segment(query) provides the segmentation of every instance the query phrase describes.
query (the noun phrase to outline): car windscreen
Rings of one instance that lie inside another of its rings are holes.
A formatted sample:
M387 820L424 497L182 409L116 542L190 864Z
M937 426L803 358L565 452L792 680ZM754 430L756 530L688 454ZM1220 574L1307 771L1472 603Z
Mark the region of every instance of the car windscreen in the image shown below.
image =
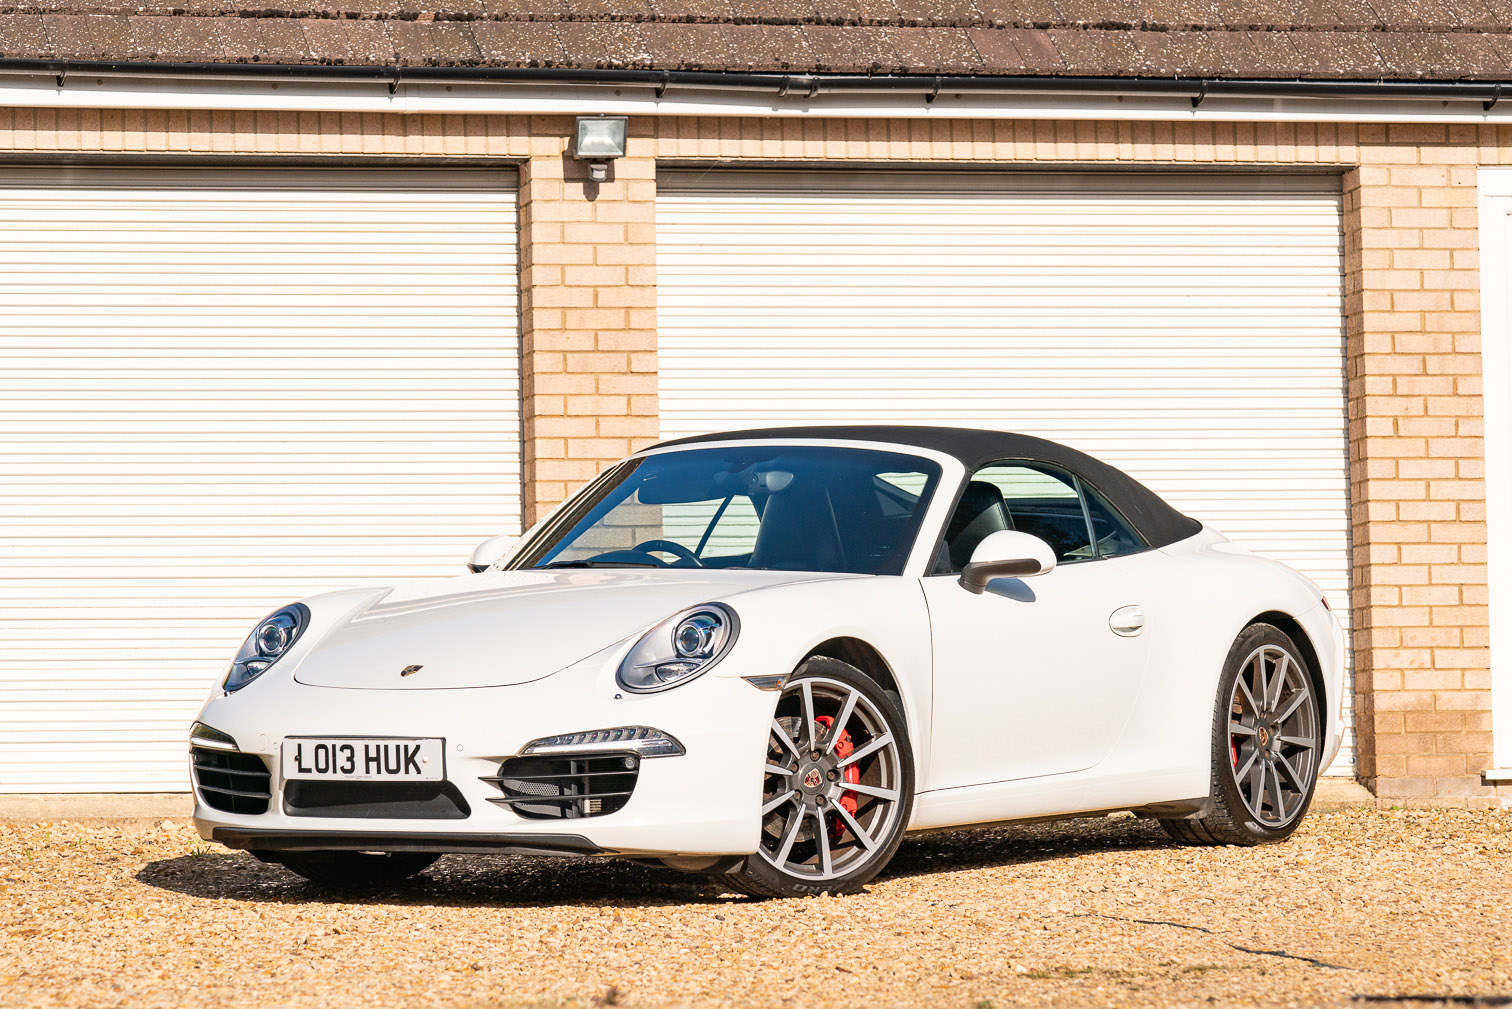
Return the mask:
M538 537L510 567L652 567L753 569L900 575L942 471L935 462L909 454L829 446L721 446L658 454L628 461L607 475Z

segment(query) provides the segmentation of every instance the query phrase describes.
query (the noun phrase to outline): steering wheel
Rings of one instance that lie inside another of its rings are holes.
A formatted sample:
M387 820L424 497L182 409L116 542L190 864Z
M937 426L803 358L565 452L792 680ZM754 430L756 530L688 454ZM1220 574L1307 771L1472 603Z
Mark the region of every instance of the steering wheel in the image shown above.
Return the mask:
M651 554L655 552L664 552L673 554L680 560L686 561L697 567L703 567L702 562L693 551L679 543L663 539L653 539L638 543L629 549L632 553Z

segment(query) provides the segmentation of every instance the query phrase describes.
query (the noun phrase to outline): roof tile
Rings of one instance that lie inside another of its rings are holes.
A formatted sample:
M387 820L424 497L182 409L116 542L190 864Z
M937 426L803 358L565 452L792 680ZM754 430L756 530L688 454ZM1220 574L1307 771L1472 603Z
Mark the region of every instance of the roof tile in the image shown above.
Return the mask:
M1071 26L1097 27L1107 25L1131 25L1143 21L1144 9L1136 0L1055 0L1064 25Z
M733 20L739 23L766 23L799 24L812 22L815 18L814 4L810 0L730 0Z
M1167 76L1192 78L1216 75L1219 68L1219 56L1216 48L1204 32L1180 31L1138 31L1128 34L1137 54L1137 72L1142 76Z
M982 72L983 65L980 56L962 28L942 28L914 29L899 29L895 43L901 70L908 72L948 74L973 74Z
M1436 31L1446 31L1455 26L1456 18L1436 0L1368 0L1381 24L1401 28L1424 28Z
M652 0L658 18L665 20L692 21L700 21L728 23L734 18L730 0Z
M961 27L976 24L980 19L972 0L894 0L900 24L905 27L916 26L942 26Z
M1457 64L1457 55L1444 36L1424 32L1376 33L1372 40L1381 53L1385 66L1382 76L1400 80L1421 79L1458 79L1464 75Z
M141 59L160 62L216 62L224 59L217 33L204 31L197 22L204 19L170 16L130 17L133 50L144 54ZM388 59L392 59L392 48L385 41L384 50Z
M1264 30L1277 26L1286 26L1294 23L1293 13L1284 0L1215 0L1219 24L1232 29Z
M53 59L54 49L50 42L41 16L33 14L0 15L0 58L19 59Z
M279 64L295 64L309 62L309 52L307 38L298 21L305 19L281 18L233 18L221 17L217 19L219 42L224 54L222 58L236 61Z
M1063 23L1063 19L1054 0L977 0L975 6L982 25L993 27L1028 27Z
M479 53L469 26L464 23L387 20L385 24L398 64L412 66L450 66L476 64L479 60Z
M1446 36L1445 40L1455 51L1454 64L1466 77L1488 79L1505 79L1512 74L1512 66L1507 61L1506 54L1490 44L1488 34L1455 33Z
M638 26L651 66L656 69L681 68L698 71L709 70L720 70L730 65L731 56L726 35L731 26L712 24L665 23L649 23Z
M1118 76L1135 64L1137 57L1135 47L1126 32L1060 29L1047 32L1068 73L1087 76Z
M894 40L901 30L893 28L821 26L805 26L803 33L814 59L815 69L820 72L855 73L895 72L904 63L899 59Z
M1297 31L1288 34L1288 39L1297 58L1297 76L1312 78L1374 79L1380 77L1384 67L1379 51L1373 43L1369 33Z
M548 67L565 65L564 51L558 36L556 24L547 22L503 22L482 21L472 24L473 38L484 63L526 67Z
M1066 72L1067 64L1046 32L1037 30L1021 29L1004 29L1003 31L1020 55L1021 60L1028 73L1057 74Z
M900 16L897 5L891 0L815 0L815 15L820 20L832 24L855 25L897 24Z
M123 16L97 15L46 15L42 18L47 36L54 50L61 53L78 54L75 58L87 60L124 60L141 58L132 45L129 19Z
M569 17L573 20L598 21L608 22L621 21L643 21L657 16L652 0L571 0Z
M1008 75L1042 72L1041 68L1029 66L1022 55L1014 44L1009 30L989 28L974 28L967 31L968 40L973 44L983 65L995 68L993 72Z
M808 72L813 70L813 58L803 35L803 29L792 26L770 26L755 24L721 25L729 56L729 63L724 69L734 72Z
M1146 0L1143 6L1143 22L1150 25L1160 25L1170 28L1181 28L1187 26L1211 26L1221 23L1217 11L1216 0Z
M556 26L566 65L577 67L600 69L644 69L650 67L650 59L640 27L634 23L561 22Z
M1310 0L1309 6L1304 7L1307 27L1335 29L1350 32L1369 32L1381 27L1378 15L1366 0Z

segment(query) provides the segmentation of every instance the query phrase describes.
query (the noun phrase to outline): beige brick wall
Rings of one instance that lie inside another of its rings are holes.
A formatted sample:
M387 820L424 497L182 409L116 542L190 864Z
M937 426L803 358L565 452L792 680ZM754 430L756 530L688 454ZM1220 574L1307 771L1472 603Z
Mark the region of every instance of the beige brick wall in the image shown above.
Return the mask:
M630 149L609 183L594 188L567 154L571 117L364 115L360 114L38 111L0 109L0 152L145 155L466 156L519 160L522 168L522 323L527 517L533 518L603 466L657 436L654 209L657 162L962 163L1051 166L1125 164L1138 167L1319 169L1340 172L1345 211L1345 290L1354 554L1354 618L1362 776L1389 800L1490 805L1497 797L1478 777L1490 760L1484 505L1475 186L1477 165L1512 162L1512 128L1403 125L663 118L633 120Z
M655 162L647 134L629 138L627 156L613 163L611 178L603 183L589 182L585 164L571 159L568 142L572 118L539 121L521 177L522 403L526 524L530 524L607 465L654 441L658 432L655 297Z

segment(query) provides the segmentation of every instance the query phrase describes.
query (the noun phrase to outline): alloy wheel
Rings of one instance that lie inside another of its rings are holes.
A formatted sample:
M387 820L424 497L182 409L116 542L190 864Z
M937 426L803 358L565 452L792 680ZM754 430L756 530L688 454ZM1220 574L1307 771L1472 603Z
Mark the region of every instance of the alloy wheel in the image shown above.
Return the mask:
M1301 813L1317 770L1319 717L1314 689L1308 672L1284 648L1266 643L1250 654L1239 669L1230 698L1229 734L1234 780L1250 815L1264 827L1275 828L1286 826Z
M903 808L899 741L879 706L861 690L841 681L819 675L792 679L781 696L771 728L765 770L760 857L784 873L811 883L831 880L851 874L887 844Z

